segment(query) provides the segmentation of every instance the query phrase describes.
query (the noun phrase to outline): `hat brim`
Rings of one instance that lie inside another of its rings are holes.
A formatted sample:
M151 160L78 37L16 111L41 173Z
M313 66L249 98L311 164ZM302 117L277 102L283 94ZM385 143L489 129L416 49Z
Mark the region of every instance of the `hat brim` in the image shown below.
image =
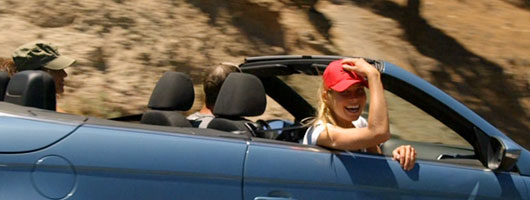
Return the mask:
M70 66L75 63L76 60L75 59L64 56L60 56L58 57L44 65L45 68L55 70L59 70L64 69Z
M342 80L338 83L331 87L334 91L341 92L345 91L347 89L351 86L357 84L361 84L364 82L360 80L354 80L348 79L350 80ZM366 86L366 84L362 84L365 86Z

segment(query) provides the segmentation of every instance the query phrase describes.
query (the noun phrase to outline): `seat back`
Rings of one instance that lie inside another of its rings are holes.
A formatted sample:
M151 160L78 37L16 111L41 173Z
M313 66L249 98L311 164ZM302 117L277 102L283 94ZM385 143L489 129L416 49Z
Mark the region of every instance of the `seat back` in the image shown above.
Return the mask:
M25 106L33 107L56 111L56 99L55 84L52 77L46 72L39 70L27 70L25 71L19 72L12 76L7 86L4 101L7 102Z
M237 133L248 133L253 134L253 129L255 128L255 124L250 121L245 119L244 117L257 116L264 113L266 105L266 97L265 90L260 80L255 75L240 73L231 73L225 80L219 92L214 108L213 112L216 117L212 120L208 126L209 128Z
M0 101L3 101L6 91L7 86L10 78L9 77L7 72L0 72Z
M143 114L140 122L144 124L185 127L191 127L190 122L182 115L181 111L189 110L193 104L194 98L194 90L192 82L188 75L178 72L166 72L160 79L154 89L149 101L148 106L149 110Z

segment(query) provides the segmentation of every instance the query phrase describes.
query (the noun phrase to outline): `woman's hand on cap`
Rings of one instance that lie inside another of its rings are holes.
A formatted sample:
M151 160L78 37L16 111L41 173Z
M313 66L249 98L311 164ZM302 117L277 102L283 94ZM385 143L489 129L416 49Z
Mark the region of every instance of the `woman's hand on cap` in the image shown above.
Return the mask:
M379 73L376 68L371 65L361 58L347 58L342 61L342 68L348 71L352 71L362 76L366 77L374 73Z

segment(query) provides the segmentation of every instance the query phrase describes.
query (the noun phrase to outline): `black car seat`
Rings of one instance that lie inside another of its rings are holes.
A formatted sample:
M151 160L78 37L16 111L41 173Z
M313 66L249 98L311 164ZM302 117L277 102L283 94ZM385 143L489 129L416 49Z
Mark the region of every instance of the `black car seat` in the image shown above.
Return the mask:
M0 101L3 101L6 91L7 86L10 78L9 79L8 73L4 72L0 72Z
M25 106L33 107L56 111L56 101L55 84L52 77L46 72L39 70L28 70L26 71L19 72L12 76L7 86L4 101L7 102Z
M142 116L140 123L147 124L167 126L187 127L191 127L191 124L181 112L188 110L192 107L194 99L194 90L192 82L188 75L178 72L166 72L160 79L154 89L149 101L148 106L149 110L146 111Z
M260 80L255 75L240 73L231 73L225 80L219 92L214 108L213 113L216 117L209 123L208 128L232 132L238 134L251 134L252 136L256 136L254 131L258 128L256 124L244 118L250 116L257 116L264 113L266 105L266 97L265 90Z

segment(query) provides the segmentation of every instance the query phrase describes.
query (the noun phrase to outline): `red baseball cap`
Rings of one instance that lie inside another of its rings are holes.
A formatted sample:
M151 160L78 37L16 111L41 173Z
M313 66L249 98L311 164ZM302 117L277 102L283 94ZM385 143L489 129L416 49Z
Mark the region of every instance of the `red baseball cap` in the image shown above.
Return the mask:
M342 92L351 86L360 83L367 87L367 83L363 77L359 75L354 72L348 71L343 69L342 64L343 59L337 60L331 62L326 68L323 74L323 78L324 84L326 88L330 88L338 92Z

